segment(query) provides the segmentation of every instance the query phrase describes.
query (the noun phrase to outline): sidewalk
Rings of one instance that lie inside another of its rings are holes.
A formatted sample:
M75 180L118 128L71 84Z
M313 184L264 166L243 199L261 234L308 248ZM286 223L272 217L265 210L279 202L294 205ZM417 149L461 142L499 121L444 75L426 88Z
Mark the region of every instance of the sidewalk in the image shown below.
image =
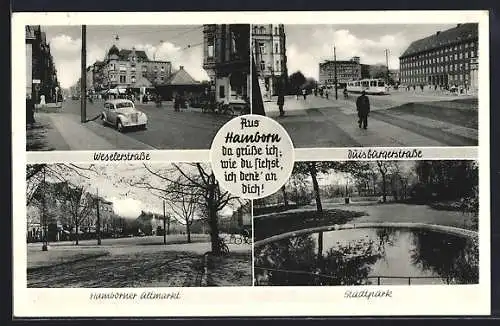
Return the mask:
M43 121L49 126L49 130L54 130L58 133L53 132L46 138L46 142L49 143L54 150L107 150L120 149L135 150L144 149L155 149L150 146L113 130L106 130L96 122L92 121L81 124L79 116L67 113L37 113L34 118L38 121Z

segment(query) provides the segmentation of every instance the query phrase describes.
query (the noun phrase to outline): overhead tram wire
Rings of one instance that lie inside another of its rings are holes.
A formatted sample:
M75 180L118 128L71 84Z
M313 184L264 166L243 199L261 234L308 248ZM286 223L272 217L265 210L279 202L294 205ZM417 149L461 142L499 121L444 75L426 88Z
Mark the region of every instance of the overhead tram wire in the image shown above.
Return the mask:
M185 30L170 37L164 37L164 38L167 42L171 40L176 39L187 34L195 31L203 29L203 25L198 25L194 28L192 28ZM162 33L162 31L154 30L150 31L144 31L135 33L133 32L121 33L119 34L125 35L128 37L135 37L148 36L152 34L155 34ZM113 35L117 35L119 33L114 32L113 31ZM170 31L166 30L164 32L168 33Z

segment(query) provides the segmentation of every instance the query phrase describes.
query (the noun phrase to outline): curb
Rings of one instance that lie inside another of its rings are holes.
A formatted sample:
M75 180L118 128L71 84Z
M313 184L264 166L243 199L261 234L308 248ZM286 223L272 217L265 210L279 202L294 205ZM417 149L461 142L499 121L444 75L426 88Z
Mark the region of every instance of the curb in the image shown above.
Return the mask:
M352 229L371 228L389 228L422 229L450 234L452 235L469 238L478 238L478 232L449 226L440 225L423 223L401 222L381 222L375 223L366 223L335 225L316 227L289 232L269 237L259 241L254 241L254 247L258 247L264 245L277 241L282 240L300 235L324 231L332 231Z

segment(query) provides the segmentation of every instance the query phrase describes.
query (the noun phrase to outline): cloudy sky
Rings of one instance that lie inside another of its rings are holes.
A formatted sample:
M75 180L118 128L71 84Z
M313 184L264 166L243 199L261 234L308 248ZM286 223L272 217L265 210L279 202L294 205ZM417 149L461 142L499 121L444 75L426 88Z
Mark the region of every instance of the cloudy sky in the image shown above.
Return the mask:
M163 214L163 203L161 199L153 195L150 191L131 186L130 185L142 180L146 180L156 186L159 180L146 171L142 163L138 164L100 165L96 165L92 168L98 173L84 171L82 173L89 177L85 178L75 174L65 176L73 185L83 185L87 191L95 194L98 192L100 197L112 202L115 213L127 218L137 218L140 214L142 210L156 213ZM157 171L172 168L170 164L147 164L153 171ZM233 208L229 205L219 212L220 216L230 216L233 212ZM75 164L80 167L88 168L88 165L80 164ZM186 166L181 165L184 171L188 171ZM170 211L167 204L167 213Z
M318 79L319 74L318 69L319 62L329 59L333 61L333 47L335 43L337 60L347 60L354 56L359 56L362 64L385 64L385 49L389 49L389 69L399 69L399 62L398 58L410 44L413 41L433 34L441 30L452 28L457 25L433 25L429 24L421 25L389 25L285 25L287 58L289 75L299 70L307 77Z
M134 47L139 50L145 50L151 61L156 53L156 60L172 61L173 70L177 70L182 64L186 71L199 81L209 79L202 67L203 53L203 43L202 25L187 25L181 26L171 25L169 26L87 26L87 66L98 60L103 60L105 53L114 43L121 49L130 49ZM61 86L67 88L75 84L80 75L81 55L81 26L41 26L47 35L47 39L50 43ZM114 40L118 34L119 40Z

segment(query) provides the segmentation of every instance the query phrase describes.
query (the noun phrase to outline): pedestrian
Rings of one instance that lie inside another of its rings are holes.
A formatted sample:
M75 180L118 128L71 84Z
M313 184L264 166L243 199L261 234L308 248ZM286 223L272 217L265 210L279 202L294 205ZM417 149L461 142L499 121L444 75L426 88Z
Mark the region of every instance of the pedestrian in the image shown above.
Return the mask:
M299 97L301 93L300 92L300 88L297 88L296 95L296 100L299 100Z
M44 107L45 106L46 106L45 94L44 96L43 93L40 97L40 106Z
M434 90L437 91L437 84L434 85Z
M358 114L358 122L359 128L362 128L367 129L367 125L368 123L367 121L368 115L370 111L370 103L365 91L362 91L361 96L358 97L356 101L356 105Z
M281 87L280 87L278 95L277 104L279 109L280 115L280 116L284 116L284 92L283 92Z
M327 88L324 90L325 98L328 99L329 93L328 94L328 89Z
M424 86L422 83L420 86L422 93L424 90Z
M180 100L181 100L179 95L177 92L174 97L174 110L175 112L179 112L180 110Z
M413 89L415 92L416 88L416 85L413 85Z
M31 95L27 94L26 99L26 121L27 125L32 126L33 123L35 123L34 114L34 103L31 97Z
M316 87L314 90L314 96L317 96L318 94L318 90Z
M305 88L303 89L302 90L303 99L306 100L307 95L307 91Z

